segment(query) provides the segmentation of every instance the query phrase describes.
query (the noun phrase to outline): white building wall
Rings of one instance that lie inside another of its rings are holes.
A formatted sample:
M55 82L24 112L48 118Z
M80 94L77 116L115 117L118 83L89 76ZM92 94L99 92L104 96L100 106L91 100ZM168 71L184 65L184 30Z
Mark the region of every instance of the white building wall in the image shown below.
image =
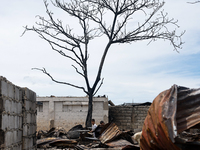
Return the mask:
M38 106L37 111L37 130L47 130L51 128L52 127L62 127L66 129L67 131L74 126L80 124L84 126L85 126L85 122L87 114L88 106L88 97L37 97L37 101L43 102L43 106ZM102 120L106 123L108 122L108 98L106 97L94 97L93 104L93 117L96 121L96 125L97 124Z

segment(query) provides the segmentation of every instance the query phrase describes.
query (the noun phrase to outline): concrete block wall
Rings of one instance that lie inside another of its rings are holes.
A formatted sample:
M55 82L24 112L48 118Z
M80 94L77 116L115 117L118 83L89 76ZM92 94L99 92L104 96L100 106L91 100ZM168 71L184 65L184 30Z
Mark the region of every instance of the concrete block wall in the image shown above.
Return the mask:
M22 92L23 98L22 96L23 105L22 109L23 113L23 124L22 122L23 130L23 150L30 150L38 148L36 146L36 113L37 113L36 108L36 96L35 92L32 91L27 88L22 88Z
M0 149L3 150L23 150L23 135L25 132L29 132L31 130L24 131L23 126L23 119L24 115L23 106L24 108L23 98L24 94L23 93L23 89L17 86L16 86L10 82L5 78L0 76ZM33 142L28 145L32 145L35 143Z
M127 130L129 130L133 128L132 125L132 117L133 111L132 106L122 106L124 107L118 106L110 106L109 109L109 117L110 121L114 122L122 131L122 129Z
M23 118L22 109L22 97L20 88L14 85L10 82L8 81L4 78L0 76L0 133L0 149L3 150L11 149L14 150L18 150L22 149L22 136L23 132L22 125L22 116Z
M146 117L148 110L150 106L110 106L109 109L109 122L113 122L122 130L132 130L136 132L141 131L143 126L143 123Z
M143 124L145 119L147 115L148 110L150 106L134 106L133 109L133 127L134 131L138 131L142 130Z

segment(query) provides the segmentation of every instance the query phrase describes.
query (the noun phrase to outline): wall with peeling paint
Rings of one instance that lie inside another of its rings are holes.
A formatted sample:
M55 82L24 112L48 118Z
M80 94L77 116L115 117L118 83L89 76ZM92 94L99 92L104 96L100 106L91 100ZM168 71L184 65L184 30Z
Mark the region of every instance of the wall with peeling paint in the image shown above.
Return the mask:
M37 118L37 129L40 130L48 130L52 127L62 127L67 131L74 126L80 124L84 126L85 126L85 122L87 114L88 104L88 97L57 97L51 96L53 97L37 97L37 102L41 102L38 104L37 113L38 113ZM106 124L108 121L108 98L104 96L101 97L94 97L93 104L93 117L96 121L96 124L99 124L102 119Z

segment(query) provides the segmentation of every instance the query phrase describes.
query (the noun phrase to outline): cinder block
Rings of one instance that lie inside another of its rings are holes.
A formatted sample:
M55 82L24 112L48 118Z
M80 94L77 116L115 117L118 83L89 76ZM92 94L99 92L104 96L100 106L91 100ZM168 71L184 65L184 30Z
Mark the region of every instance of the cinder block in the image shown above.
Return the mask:
M9 127L10 129L14 129L15 127L15 116L11 116L10 114L9 119Z
M17 101L21 100L20 93L20 87L16 86L14 88L15 94L15 98L14 96L15 100L19 100Z
M0 80L0 94L6 97L8 97L8 85L6 81L4 79L3 81L1 77Z
M28 88L22 88L22 95L23 97L21 98L28 100L29 96L29 92Z
M13 143L12 141L13 145L15 142L16 144L18 140L17 137L17 131L15 131L17 130L13 131Z
M23 112L23 124L26 124L27 122L27 112Z
M20 103L17 103L15 104L16 108L16 113L21 114L22 114L22 103L18 102Z
M15 99L15 87L12 83L8 83L8 87L7 85L8 89L8 97L14 99Z
M23 131L22 130L18 130L17 135L18 139L17 137L18 141L16 142L21 142L22 141Z
M15 113L16 111L15 101L12 100L11 102L10 111L9 112L11 113Z
M28 135L28 131L29 129L27 125L23 125L23 136L27 136Z
M3 106L4 111L9 112L11 112L12 106L12 101L11 101L6 98L2 98Z
M12 144L13 140L13 132L6 132L5 135L5 147L10 146Z
M9 116L5 114L6 115L2 115L1 129L5 131L8 127L9 125Z
M27 122L25 123L31 123L31 121L32 117L31 119L32 115L29 113L27 113Z

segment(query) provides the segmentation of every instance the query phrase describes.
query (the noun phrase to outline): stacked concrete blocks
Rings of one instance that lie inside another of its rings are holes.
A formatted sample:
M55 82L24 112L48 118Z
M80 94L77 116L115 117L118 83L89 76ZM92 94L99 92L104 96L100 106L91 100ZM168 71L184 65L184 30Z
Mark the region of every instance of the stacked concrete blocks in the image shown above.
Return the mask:
M135 132L141 131L143 126L144 121L147 115L148 110L150 106L110 106L109 109L109 122L113 122L122 130L133 130Z
M121 130L128 130L132 129L132 115L133 111L132 106L122 106L124 107L118 106L111 106L109 110L110 121L114 122Z
M3 150L18 150L22 149L22 136L23 132L22 127L22 116L23 118L22 109L22 100L21 89L10 82L6 80L6 78L0 76L0 149Z
M23 110L23 150L31 150L36 149L36 96L35 92L32 91L27 88L23 88L22 91Z
M147 115L148 110L150 106L134 106L133 109L134 114L133 112L134 127L133 125L134 131L138 131L142 130L143 124L145 119Z
M10 82L5 78L0 76L0 150L36 150L36 94L32 91L26 88L21 88L17 86L16 86Z

